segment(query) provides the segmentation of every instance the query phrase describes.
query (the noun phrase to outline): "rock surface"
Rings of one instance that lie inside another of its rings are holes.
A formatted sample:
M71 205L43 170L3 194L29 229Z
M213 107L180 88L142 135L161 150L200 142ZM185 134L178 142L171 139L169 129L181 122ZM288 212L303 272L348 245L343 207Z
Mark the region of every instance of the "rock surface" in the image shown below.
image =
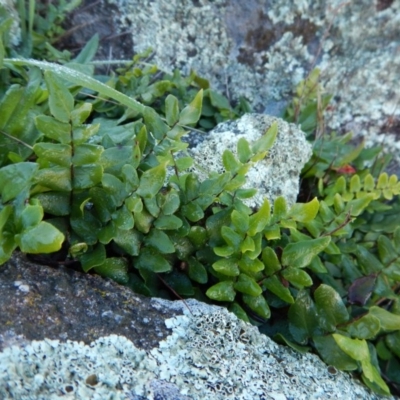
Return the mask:
M114 7L109 13L99 15L100 22L107 18L110 26L114 25L123 38L110 46L108 39L103 42L109 54L103 59L115 59L125 54L124 58L130 59L133 51L140 52L150 47L154 50L153 62L167 71L178 68L188 73L193 68L212 82L213 86L233 99L241 95L246 96L252 103L256 112L263 112L279 116L290 98L294 85L307 76L308 72L317 66L322 70L322 80L328 92L334 95L327 122L328 128L344 132L351 129L358 138L365 138L369 146L383 142L386 149L395 153L400 162L400 143L397 139L400 125L400 91L395 89L400 77L400 2L396 0L373 0L316 2L311 0L295 2L288 0L114 0L86 0L85 7L92 7L88 13L89 21L94 19L98 9L108 4ZM90 38L77 29L80 43ZM130 51L126 52L129 43L133 44ZM72 19L72 24L76 25L78 20ZM95 22L92 34L97 30ZM74 15L79 18L79 9Z
M112 282L61 267L57 269L33 264L20 255L16 255L0 269L0 305L1 313L0 330L2 350L0 354L0 397L5 400L12 399L48 400L61 398L70 399L155 399L176 400L199 399L272 399L276 400L303 399L378 399L348 375L327 367L316 355L294 353L291 349L276 344L252 326L241 321L224 309L189 300L185 303L143 298Z
M305 135L296 125L288 123L279 118L261 114L247 114L237 120L221 123L215 128L204 136L194 133L184 137L184 140L189 142L188 153L194 158L195 166L192 170L203 181L207 176L204 171L215 171L221 173L225 171L222 162L222 155L225 149L232 151L236 155L237 141L243 137L251 144L264 135L275 121L278 125L278 135L274 144L264 159L256 163L248 172L246 182L243 188L258 188L257 194L246 201L246 205L257 208L261 206L266 197L272 205L276 197L283 196L286 200L289 207L296 202L299 189L299 177L304 164L310 159L312 151L311 146L305 139Z

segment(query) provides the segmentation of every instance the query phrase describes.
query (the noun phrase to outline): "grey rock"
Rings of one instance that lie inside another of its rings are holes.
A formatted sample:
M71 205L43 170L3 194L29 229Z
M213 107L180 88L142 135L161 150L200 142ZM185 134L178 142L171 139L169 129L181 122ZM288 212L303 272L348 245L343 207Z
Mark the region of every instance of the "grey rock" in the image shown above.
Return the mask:
M400 77L400 2L396 0L379 1L363 0L345 2L341 0L327 2L278 0L102 0L118 8L107 18L117 20L116 28L128 38L130 32L133 48L124 55L129 60L133 51L140 52L150 47L154 50L153 62L166 71L178 68L187 73L193 68L211 81L213 86L233 100L242 95L248 98L257 112L279 113L291 97L294 86L316 66L322 70L322 81L327 91L334 95L326 123L328 128L342 132L352 130L358 139L365 139L368 146L383 144L386 150L393 152L400 162L400 143L397 139L400 125L400 91L394 89ZM120 53L117 48L126 42L122 40L114 45L115 57Z
M348 374L332 372L316 355L301 355L286 347L278 345L259 332L257 328L239 320L225 309L191 300L174 302L158 299L147 299L134 294L127 289L95 276L67 270L64 266L57 269L30 263L22 255L16 255L0 269L0 297L2 350L0 354L0 398L5 399L37 400L68 399L154 399L177 400L200 399L327 399L379 399ZM107 305L117 314L131 318L131 329L120 329L121 320L111 323L101 316ZM13 336L15 340L7 342L4 338Z
M16 254L8 262L0 267L0 350L9 345L26 341L47 339L83 341L86 345L101 337L113 334L124 336L133 342L138 348L146 350L151 349L170 333L166 327L159 311L154 311L148 306L149 299L133 294L131 290L110 280L105 280L97 275L84 274L62 266L52 268L44 265L39 265L29 261L22 254ZM168 318L172 315L168 311Z
M272 205L276 197L283 196L289 206L293 205L296 201L299 189L299 176L304 165L309 159L312 153L311 145L306 141L304 133L294 124L290 124L279 118L261 114L246 114L238 120L221 123L211 131L204 135L193 133L183 139L189 142L188 154L194 158L194 166L192 170L202 181L206 178L208 172L213 171L220 173L225 172L222 162L222 154L226 148L237 155L237 143L240 138L244 138L251 144L261 137L271 126L275 121L278 125L278 135L274 144L264 159L254 164L246 174L247 178L244 188L255 188L259 190L255 196L245 201L247 205L256 208L261 206L266 197Z

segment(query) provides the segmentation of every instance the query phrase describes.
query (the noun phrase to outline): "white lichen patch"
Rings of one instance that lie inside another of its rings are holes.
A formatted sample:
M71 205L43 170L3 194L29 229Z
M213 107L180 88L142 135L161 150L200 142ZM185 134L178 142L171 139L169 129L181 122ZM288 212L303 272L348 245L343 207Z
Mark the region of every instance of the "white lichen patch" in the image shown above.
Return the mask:
M299 188L299 175L304 165L309 159L311 155L311 145L306 141L304 133L296 126L288 123L279 118L260 114L247 114L237 120L222 123L201 138L198 133L192 134L186 139L189 143L188 154L194 158L194 165L192 169L201 181L207 178L209 172L216 172L221 173L225 171L222 162L222 154L227 149L237 155L237 143L240 138L244 138L251 144L261 137L271 126L275 121L278 125L278 135L274 144L264 159L254 164L246 174L246 182L243 188L255 188L259 191L255 196L245 201L248 206L255 207L260 207L266 197L272 205L277 197L284 196L289 206L295 203Z
M256 111L280 114L285 104L291 97L294 86L307 75L314 66L322 68L322 80L328 92L334 95L332 111L327 122L327 128L341 131L352 130L356 136L365 138L368 146L384 143L384 147L395 154L400 162L400 145L390 121L394 120L396 127L400 118L400 92L397 88L400 75L400 1L390 2L386 9L378 10L378 1L364 0L353 1L335 0L327 2L283 0L247 0L241 1L211 0L106 0L117 5L124 16L121 22L121 31L131 29L135 51L141 52L151 46L155 53L153 61L163 69L170 71L177 67L187 73L193 69L210 80L214 88L224 92L233 99L243 96L250 100Z
M160 345L147 353L138 349L126 338L114 335L98 339L89 346L76 342L68 341L64 343L54 340L33 341L29 345L6 348L0 355L0 398L5 400L12 399L28 400L77 399L151 399L162 398L167 400L210 399L241 399L245 400L264 399L286 400L333 399L379 399L345 373L331 374L327 366L315 355L302 355L277 344L258 332L257 328L239 320L225 309L206 305L193 300L173 303L155 298L151 305L157 309L173 309L183 311L182 315L166 320L166 325L172 332Z

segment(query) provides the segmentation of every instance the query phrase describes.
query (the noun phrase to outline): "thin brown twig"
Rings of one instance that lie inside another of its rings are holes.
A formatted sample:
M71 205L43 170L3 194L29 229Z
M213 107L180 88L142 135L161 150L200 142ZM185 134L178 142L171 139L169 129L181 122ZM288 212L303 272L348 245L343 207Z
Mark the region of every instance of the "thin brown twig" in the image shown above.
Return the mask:
M351 222L352 219L350 214L351 210L347 213L345 220L337 227L331 231L329 232L327 232L321 235L321 237L328 236L332 235L333 234L344 227L345 226L350 222Z
M189 311L192 315L193 316L195 315L193 314L185 300L162 278L158 273L157 276L162 282L163 282L165 286L173 292L175 296L181 300L185 305Z
M33 147L29 145L21 140L12 136L1 130L0 129L0 133L12 140L13 140L23 145L31 150L33 150Z

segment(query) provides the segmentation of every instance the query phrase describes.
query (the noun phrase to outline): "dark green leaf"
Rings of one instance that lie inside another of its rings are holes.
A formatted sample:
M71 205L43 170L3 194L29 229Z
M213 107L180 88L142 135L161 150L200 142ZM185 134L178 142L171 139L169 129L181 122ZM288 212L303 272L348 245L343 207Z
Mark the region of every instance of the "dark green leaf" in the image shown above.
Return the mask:
M331 287L322 283L314 293L314 297L319 318L319 325L325 330L331 332L335 331L337 325L342 324L348 321L349 317L346 307L338 293Z
M318 317L316 308L311 298L306 291L302 290L298 292L298 294L294 303L290 306L288 314L289 320L289 328L291 333L296 341L301 344L307 343L308 339L314 335L318 326Z
M166 118L167 122L169 126L173 126L178 122L179 118L179 104L178 100L175 96L171 95L168 95L165 101L165 105L166 111L165 110Z
M163 205L162 206L162 210L164 215L171 215L175 213L179 208L180 204L180 200L179 195L177 191L173 189L171 189L165 196L165 201Z
M157 229L164 230L174 230L178 229L183 226L181 225L183 224L182 220L174 215L168 215L166 216L164 215L155 220L154 225Z
M43 217L44 213L43 212L43 208L39 205L37 205L27 204L21 213L19 218L20 226L21 224L21 229L27 229L34 226L39 224Z
M142 197L152 197L156 195L162 187L164 183L166 175L166 168L167 162L165 162L144 172L140 178L140 184L137 193Z
M250 219L248 215L244 213L240 212L236 210L233 210L231 216L232 222L235 227L236 231L242 233L246 233L249 228L249 223Z
M159 114L152 108L146 107L143 113L143 115L147 128L157 140L162 140L164 136L167 132L169 128L162 120Z
M313 258L326 248L329 243L331 239L330 237L322 237L322 238L306 240L295 243L290 243L284 248L282 256L282 264L286 266L290 266L296 268L303 268L310 264Z
M51 114L58 120L62 122L68 123L70 119L70 114L73 109L74 105L74 99L72 95L64 84L61 79L49 71L45 71L44 74L45 79L49 92L49 105Z
M94 271L103 277L110 278L118 283L123 284L127 283L129 279L128 276L128 264L127 260L121 257L113 257L109 258L106 258L104 262L101 265L94 267Z
M370 360L370 354L368 348L367 342L364 340L354 339L338 334L333 334L332 336L340 348L348 355L355 360L360 361Z
M312 221L316 216L318 212L319 208L319 203L316 197L313 200L307 203L303 204L297 203L292 206L288 213L288 217L290 217L296 221L304 223Z
M189 240L197 247L195 248L200 248L205 246L207 238L207 233L206 229L200 226L192 226L188 235Z
M112 214L112 218L115 225L118 229L127 230L131 230L134 226L134 219L132 213L128 210L126 206L124 205L117 210Z
M89 164L80 166L73 168L73 189L85 189L90 188L94 186L102 181L103 173L103 169L101 165L97 164Z
M92 249L80 256L78 256L78 260L81 262L82 268L84 272L87 272L94 267L103 264L106 258L106 254L104 245L100 244L98 244Z
M157 218L159 215L161 211L161 210L158 204L157 199L158 193L157 196L156 196L145 198L143 200L146 210L154 217Z
M157 273L168 272L172 270L172 267L162 254L160 254L157 250L149 248L142 248L138 257L134 265L137 268L145 269Z
M239 249L239 247L243 240L243 236L234 231L233 229L226 226L221 227L221 235L227 244L237 250Z
M72 125L75 127L83 124L87 119L91 113L92 111L92 104L90 103L82 103L79 107L75 108L70 114Z
M236 315L236 317L246 322L250 323L250 321L248 317L246 312L243 309L237 302L234 302L230 304L229 308L228 308L230 312Z
M135 230L123 230L114 228L113 230L111 239L113 239L116 244L123 250L130 255L135 256L139 255L141 244L141 235ZM100 241L100 236L99 239Z
M262 289L256 281L251 277L246 274L242 273L241 273L238 278L235 284L234 283L234 288L238 291L251 296L260 296L262 292Z
M146 237L145 242L148 245L153 247L159 251L160 253L165 254L173 253L175 252L175 248L173 243L170 239L167 234L157 229L152 229L148 236Z
M380 323L381 328L385 331L399 330L400 332L400 315L397 315L377 306L372 306L369 310L369 314L372 315L378 319Z
M233 154L230 150L226 149L223 153L222 158L223 165L226 171L228 171L234 173L239 169L241 165L240 163Z
M340 370L347 371L352 371L358 369L358 363L341 349L331 335L325 336L313 336L313 341L318 352L321 357L326 364L334 366Z
M86 64L92 61L92 60L96 53L99 45L99 36L96 32L96 34L92 36L90 40L88 41L80 52L73 60L74 62L82 64Z
M72 188L71 183L71 169L63 167L54 167L50 168L46 168L39 170L36 174L35 179L36 183L38 183L43 186L56 191L71 191Z
M398 357L400 357L400 331L386 335L386 343L389 349Z
M236 293L233 287L233 282L231 281L224 281L216 284L209 288L206 293L206 296L213 300L220 301L226 301L231 302L234 300Z
M83 217L74 217L70 219L71 227L75 233L87 243L90 245L94 245L97 241L97 235L101 229L101 225L100 221L96 218L90 213L90 212L86 211L83 213Z
M196 95L192 102L181 111L179 118L179 124L182 125L188 125L197 123L201 115L201 111L203 98L203 90L201 89Z
M272 248L268 247L265 247L262 252L262 258L265 268L265 272L266 276L268 276L273 275L273 274L281 269L281 265L277 256L275 252Z
M218 272L227 276L238 276L240 273L238 266L238 260L235 258L224 258L219 260L212 264L213 269Z
M243 255L239 262L239 266L241 270L242 271L248 273L254 273L259 272L264 270L264 264L258 259L257 258L253 259L249 258L247 255Z
M56 141L62 144L70 144L72 140L71 133L72 133L71 129L71 125L68 123L61 122L50 116L40 115L35 118L35 122L37 129L41 132L47 137Z
M154 216L153 218L147 211L143 209L143 211L134 213L134 218L135 226L140 232L145 233L145 234L149 232L151 227L154 220Z
M31 181L34 175L38 168L38 165L35 163L26 162L22 162L17 164L13 164L0 168L0 191L2 198L2 202L5 203L15 198L19 194L27 189L31 186Z
M205 267L195 258L193 257L189 257L187 261L188 263L188 272L190 279L201 284L203 284L207 283L208 279L207 271Z
M262 137L252 144L252 149L253 153L262 153L270 149L274 143L278 133L278 126L276 122L274 122Z
M385 268L380 261L370 252L363 246L357 244L357 249L354 253L356 256L361 268L365 275L370 274L376 273L381 271Z
M263 281L263 286L282 300L287 303L292 304L294 303L294 300L291 294L289 289L283 285L276 275L273 275Z
M274 221L278 221L286 217L287 211L287 206L286 201L284 197L277 197L274 202L273 217Z
M167 285L171 287L174 291L180 295L185 296L194 296L194 290L191 282L189 278L184 274L180 272L176 271L172 271L171 273L165 274L163 278Z
M312 279L306 272L301 269L288 267L289 268L285 268L281 273L281 276L289 282L294 286L299 289L303 289L305 287L311 286L313 283Z
M377 242L378 251L379 257L382 263L386 265L393 261L393 259L397 257L397 252L391 241L385 236L384 235L380 235Z
M267 199L265 199L263 204L258 211L254 214L250 216L250 224L249 228L248 233L249 236L253 236L259 232L262 232L268 223L270 218L270 205Z
M70 145L57 144L49 143L36 143L33 147L34 152L39 158L38 163L52 163L64 167L71 167L71 158L72 150Z
M183 214L188 220L192 222L196 222L203 218L204 217L204 213L202 209L197 203L193 202L190 203L183 206L182 206L181 210Z
M244 137L240 138L237 144L237 152L239 160L242 163L247 163L253 154L250 148L250 146L248 142Z
M142 112L147 108L132 98L83 73L61 65L44 62L31 59L7 59L7 63L13 65L24 65L38 67L46 71L50 71L59 77L77 85L82 86L97 92L104 97L109 97L120 102L120 103L125 105L138 112Z
M370 314L367 314L351 323L351 324L347 325L347 332L353 337L360 339L374 339L380 330L380 324L379 319L374 316Z
M95 145L91 144L82 144L74 147L74 154L72 160L74 166L84 166L84 165L98 162L99 159L104 149L102 146Z
M31 254L48 253L52 253L60 250L65 238L63 234L51 224L42 221L37 225L24 230L21 234L15 235L14 239L22 252Z
M271 312L267 302L263 296L261 295L257 296L249 295L244 294L242 297L245 304L253 311L264 319L269 319L271 314Z

